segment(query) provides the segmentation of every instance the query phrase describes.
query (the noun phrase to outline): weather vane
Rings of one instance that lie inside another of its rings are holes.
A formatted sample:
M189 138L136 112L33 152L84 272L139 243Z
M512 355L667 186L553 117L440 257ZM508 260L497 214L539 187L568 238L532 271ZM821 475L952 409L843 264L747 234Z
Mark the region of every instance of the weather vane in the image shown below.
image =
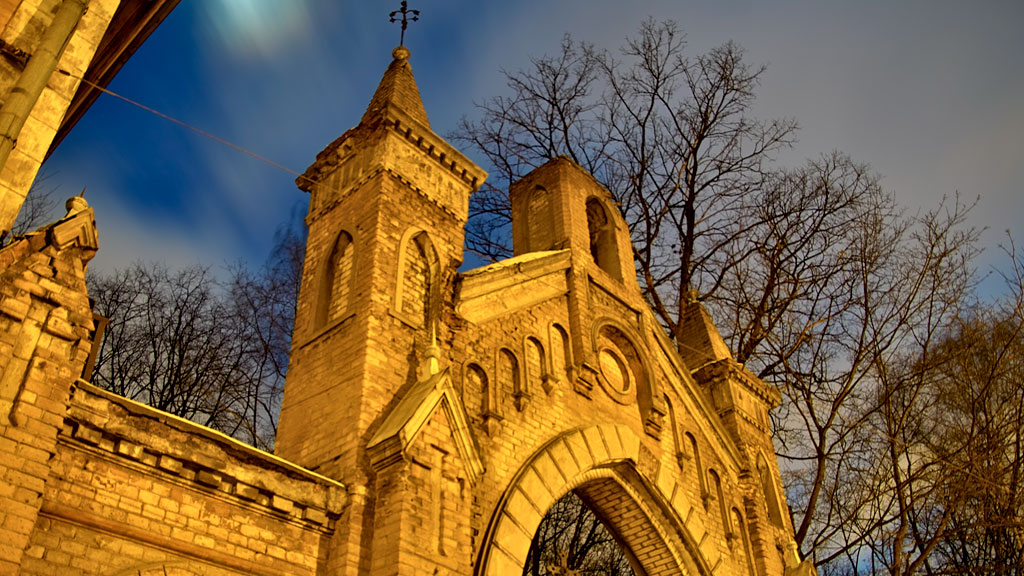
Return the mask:
M407 7L407 0L402 0L400 10L390 12L390 22L393 23L398 21L396 15L401 14L401 33L400 46L404 46L404 35L409 21L417 22L420 10L409 10Z

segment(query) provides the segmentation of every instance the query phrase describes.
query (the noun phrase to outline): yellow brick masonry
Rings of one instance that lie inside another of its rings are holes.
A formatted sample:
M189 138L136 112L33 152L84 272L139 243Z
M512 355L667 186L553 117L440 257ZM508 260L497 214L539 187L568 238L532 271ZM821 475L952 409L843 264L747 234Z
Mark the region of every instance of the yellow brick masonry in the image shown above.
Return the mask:
M772 445L764 416L774 400L770 390L738 368L692 374L704 363L687 366L643 302L633 271L628 231L608 192L569 159L556 158L511 187L515 258L459 275L466 201L483 176L428 127L407 61L408 51L398 50L360 125L329 145L297 183L311 193L307 253L297 311L293 353L277 439L281 455L359 488L334 535L331 570L353 575L438 574L521 574L533 534L551 504L571 490L583 497L622 539L645 574L748 574L754 556L758 574L780 575L797 563L783 552L792 539L791 526L769 522L765 494L753 479L755 462ZM325 327L317 327L312 314L323 295L321 272L339 233L351 234L354 253L353 312ZM609 346L619 348L629 367L613 387L603 371ZM691 343L706 355L720 354L709 327L694 324ZM431 393L452 385L456 397L430 405ZM412 292L423 297L423 309L404 309ZM423 250L407 243L423 234L429 239ZM592 206L607 216L594 225ZM437 269L431 268L431 250L436 251Z
M0 168L0 230L5 230L13 223L79 85L79 80L54 72L32 110L21 131L16 137L16 145L5 165ZM121 0L90 0L86 10L58 62L58 68L80 77L84 75ZM0 34L0 39L31 55L50 22L59 0L22 0ZM4 98L19 76L22 68L7 59L0 59L0 98Z
M102 571L123 571L155 563L185 567L202 574L316 574L328 555L325 544L348 500L343 486L196 425L105 392L81 381L76 389L52 467L39 522L22 565L22 574L93 574Z
M350 501L345 486L197 425L109 393L78 379L91 347L92 316L85 286L85 266L98 248L93 212L80 197L68 202L69 216L16 241L0 250L0 542L0 574L63 575L113 573L145 574L159 566L160 574L323 574L330 550L328 543Z
M58 436L63 424L73 382L80 372L89 352L89 332L92 328L92 317L85 289L84 267L96 250L95 235L90 233L93 218L91 208L72 214L52 226L15 241L0 251L0 409L0 574L16 574L31 534L36 524L50 475L50 463L55 453Z
M92 211L78 204L66 218L0 252L0 574L224 575L246 574L503 576L521 574L535 530L554 501L573 490L608 523L643 573L777 576L814 571L792 553L793 537L781 497L766 416L778 395L734 362L710 321L690 322L685 344L699 352L681 357L645 304L633 275L628 232L607 191L568 158L554 159L512 187L514 259L459 275L468 197L486 175L429 129L408 64L408 50L400 49L359 127L347 132L320 154L299 184L310 192L309 237L275 457L243 445L227 437L77 381L90 346L91 317L84 285L84 266L97 247ZM351 236L351 280L344 312L324 320L322 300L342 293L328 281L330 255L342 232ZM423 303L410 315L399 290ZM693 301L693 318L707 316Z

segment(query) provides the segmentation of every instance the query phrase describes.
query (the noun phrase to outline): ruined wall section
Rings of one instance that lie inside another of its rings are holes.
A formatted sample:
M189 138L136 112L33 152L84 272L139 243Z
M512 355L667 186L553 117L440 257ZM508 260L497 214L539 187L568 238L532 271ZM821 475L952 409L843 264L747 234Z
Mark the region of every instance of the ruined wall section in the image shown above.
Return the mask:
M198 425L117 396L78 381L60 435L39 517L20 574L88 574L140 570L156 565L170 566L200 574L319 574L327 562L329 539L348 501L344 486Z
M95 253L97 241L92 210L77 204L72 213L60 221L14 241L0 251L0 390L0 574L16 574L38 515L49 480L49 465L56 451L57 438L62 427L72 386L85 364L91 346L90 335L93 323L85 285L85 266Z

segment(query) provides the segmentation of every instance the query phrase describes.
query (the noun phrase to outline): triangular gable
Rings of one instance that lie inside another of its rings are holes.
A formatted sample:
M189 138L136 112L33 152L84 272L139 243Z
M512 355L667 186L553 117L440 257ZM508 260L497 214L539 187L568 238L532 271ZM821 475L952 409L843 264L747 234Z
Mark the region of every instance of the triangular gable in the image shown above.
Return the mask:
M453 442L465 467L470 482L474 483L485 472L476 442L472 435L464 407L453 387L449 368L416 383L385 418L381 426L368 443L367 452L375 468L380 468L405 457L407 451L436 410L441 407L448 419Z

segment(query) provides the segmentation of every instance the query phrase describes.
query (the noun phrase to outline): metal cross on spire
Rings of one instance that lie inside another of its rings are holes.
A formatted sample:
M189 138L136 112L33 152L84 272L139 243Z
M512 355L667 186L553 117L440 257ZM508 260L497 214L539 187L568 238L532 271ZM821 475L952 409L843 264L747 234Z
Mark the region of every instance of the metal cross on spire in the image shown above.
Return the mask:
M402 0L400 10L392 11L389 15L391 24L398 21L396 15L401 14L401 33L400 46L404 46L404 35L409 21L417 22L420 10L409 10L407 7L407 0Z

